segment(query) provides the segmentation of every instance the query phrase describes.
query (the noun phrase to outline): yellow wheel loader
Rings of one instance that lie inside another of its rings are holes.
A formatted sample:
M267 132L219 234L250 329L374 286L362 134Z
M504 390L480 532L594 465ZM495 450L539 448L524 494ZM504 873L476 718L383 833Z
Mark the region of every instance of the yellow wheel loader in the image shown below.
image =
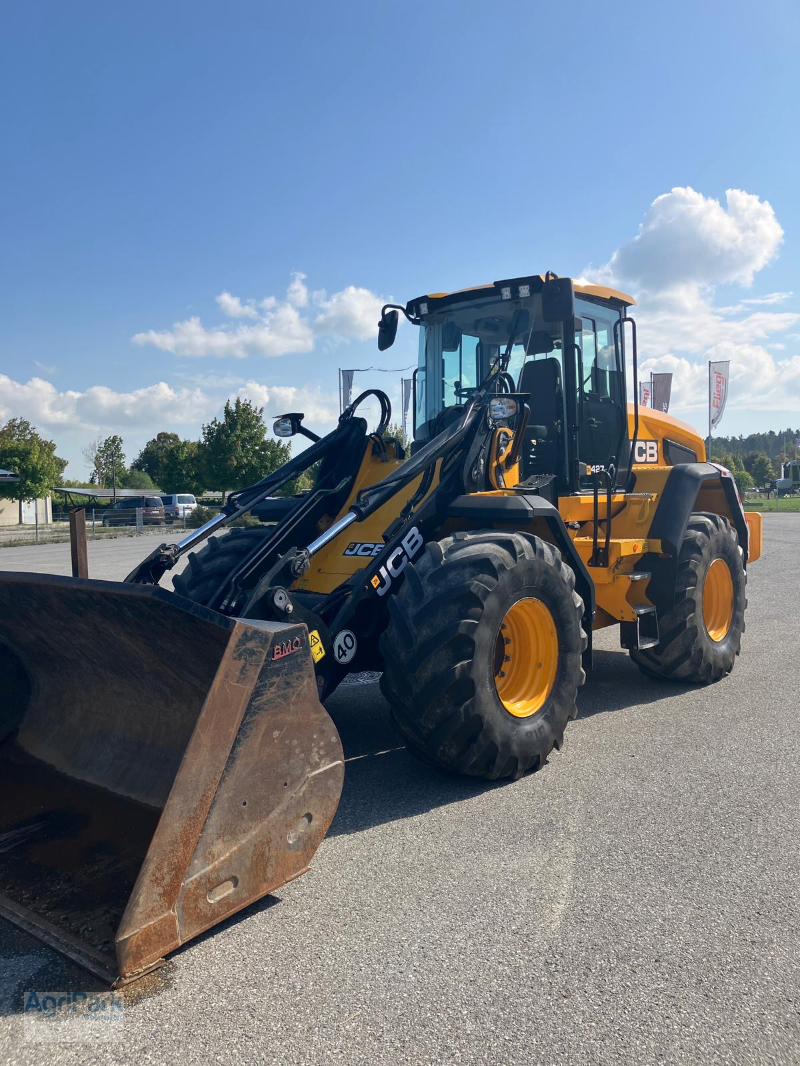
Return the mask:
M622 293L547 273L384 307L377 347L392 345L401 314L420 331L410 455L399 441L385 436L392 410L383 392L364 393L344 411L332 433L320 438L293 412L275 421L276 435L309 437L311 445L257 485L232 494L220 514L176 544L159 546L123 583L0 573L0 659L4 697L0 722L0 912L100 974L123 983L146 973L187 940L305 871L335 812L344 776L341 742L321 703L350 671L380 670L382 691L411 753L439 769L492 779L519 777L542 766L562 741L591 662L593 632L617 624L622 645L646 675L692 684L714 683L732 671L744 631L746 565L761 553L760 514L746 514L729 471L705 460L703 441L689 426L626 401L638 393L634 300ZM278 496L280 489L314 465L314 487L295 496ZM380 423L372 434L357 410L370 394L381 403ZM214 535L249 511L264 524ZM168 592L159 581L189 551L188 563Z

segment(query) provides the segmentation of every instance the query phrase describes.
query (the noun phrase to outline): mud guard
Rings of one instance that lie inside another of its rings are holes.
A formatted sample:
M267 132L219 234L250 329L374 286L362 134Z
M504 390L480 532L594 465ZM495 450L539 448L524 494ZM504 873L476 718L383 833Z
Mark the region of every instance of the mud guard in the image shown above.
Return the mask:
M726 469L710 463L686 463L672 467L658 502L649 534L650 539L660 540L667 553L677 557L684 539L691 514L696 510L721 510L702 506L702 495L713 486L714 481L718 482L730 513L730 518L738 534L739 542L747 559L749 544L749 531L734 479ZM697 506L699 496L701 507Z

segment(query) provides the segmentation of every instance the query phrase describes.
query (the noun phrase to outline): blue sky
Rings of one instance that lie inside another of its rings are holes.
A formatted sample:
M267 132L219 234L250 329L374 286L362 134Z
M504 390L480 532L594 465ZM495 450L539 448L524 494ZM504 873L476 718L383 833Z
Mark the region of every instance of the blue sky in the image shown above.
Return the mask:
M322 427L335 416L337 366L405 366L416 357L411 330L402 330L396 348L379 356L372 331L379 297L398 299L538 271L607 278L641 297L641 340L646 366L675 370L677 414L704 425L703 375L707 356L731 358L735 373L723 433L800 423L800 299L795 294L800 248L797 120L800 11L794 2L675 4L366 3L271 5L247 2L27 3L5 9L0 58L4 140L0 328L0 419L22 413L56 440L75 477L84 473L80 447L97 434L121 432L129 458L160 428L195 436L230 394L249 394L271 413L300 405ZM399 373L361 377L397 393Z

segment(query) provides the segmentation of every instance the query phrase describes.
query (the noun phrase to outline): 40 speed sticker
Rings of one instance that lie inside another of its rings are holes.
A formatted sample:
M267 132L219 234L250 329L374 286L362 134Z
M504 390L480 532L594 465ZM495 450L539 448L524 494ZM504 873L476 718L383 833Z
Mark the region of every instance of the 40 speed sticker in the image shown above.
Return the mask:
M337 635L334 641L333 650L336 661L341 664L348 664L354 657L357 650L357 640L354 633L349 630L342 630Z

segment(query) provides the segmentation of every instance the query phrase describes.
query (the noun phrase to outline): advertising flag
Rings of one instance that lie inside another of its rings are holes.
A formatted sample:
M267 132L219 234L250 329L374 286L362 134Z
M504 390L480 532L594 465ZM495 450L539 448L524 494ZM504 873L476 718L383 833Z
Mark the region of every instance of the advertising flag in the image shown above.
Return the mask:
M721 421L725 409L727 398L730 360L709 362L709 425L711 430L715 429Z
M651 385L649 381L644 381L639 383L639 406L650 406L651 390Z
M407 430L408 414L412 391L413 378L401 379L402 389L403 429L407 436Z
M341 394L340 399L340 413L350 404L351 400L353 381L355 370L349 369L340 369Z
M652 376L652 407L656 410L666 413L668 413L671 395L672 373L654 373Z

